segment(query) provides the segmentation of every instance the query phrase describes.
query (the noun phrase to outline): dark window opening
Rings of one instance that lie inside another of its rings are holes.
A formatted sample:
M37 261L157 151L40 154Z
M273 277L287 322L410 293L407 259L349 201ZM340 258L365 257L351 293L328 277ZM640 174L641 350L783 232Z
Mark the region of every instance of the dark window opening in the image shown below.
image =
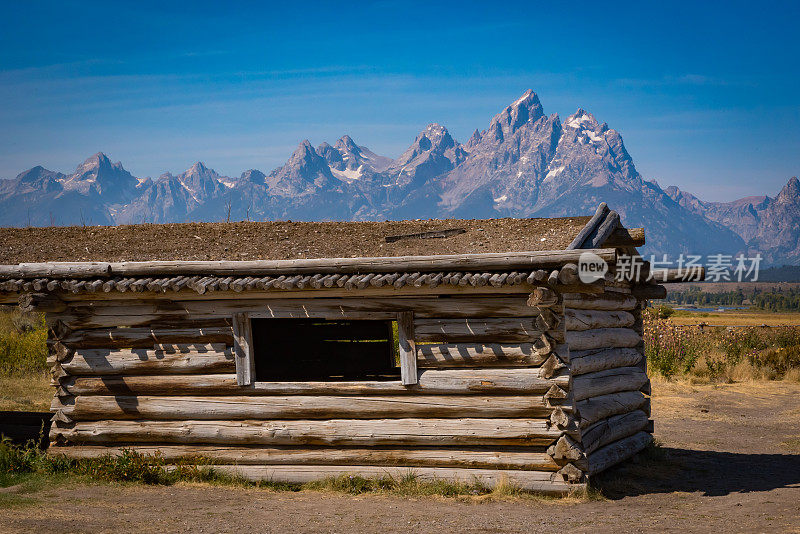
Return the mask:
M256 381L324 381L347 380L396 380L400 378L396 321L361 320L279 319L252 319L252 334Z

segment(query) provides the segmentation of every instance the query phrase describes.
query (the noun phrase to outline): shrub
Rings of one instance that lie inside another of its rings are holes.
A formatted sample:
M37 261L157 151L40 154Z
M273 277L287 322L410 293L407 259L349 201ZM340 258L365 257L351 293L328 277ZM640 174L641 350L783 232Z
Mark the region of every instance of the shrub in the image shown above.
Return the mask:
M787 376L795 376L800 368L800 327L795 326L770 328L756 327L724 327L703 331L690 326L679 326L658 318L654 312L645 316L644 333L645 352L650 369L668 378L680 374L693 374L700 377L729 380L747 378L781 379Z
M47 329L43 314L24 314L16 310L11 311L0 311L0 376L13 376L26 374L41 373L47 369Z
M654 308L653 307L655 318L662 319L667 319L675 314L675 310L671 306L665 305L660 305Z
M701 353L701 346L698 338L682 328L660 319L646 321L643 336L646 356L649 368L668 378L678 373L686 373L692 369Z

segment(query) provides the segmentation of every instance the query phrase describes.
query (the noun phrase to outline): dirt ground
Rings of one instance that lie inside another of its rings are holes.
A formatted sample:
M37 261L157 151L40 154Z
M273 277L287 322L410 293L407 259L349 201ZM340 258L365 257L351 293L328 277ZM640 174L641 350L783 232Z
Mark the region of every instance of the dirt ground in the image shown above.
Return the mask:
M360 257L556 250L564 249L589 220L588 216L552 219L427 220L371 222L298 222L286 221L264 222L155 224L111 226L24 228L0 228L0 264L52 261L229 260L288 259L335 257ZM387 243L385 237L448 230L463 229L463 233L444 238L430 239L413 238Z
M0 411L49 411L54 392L49 374L43 373L39 375L29 376L0 377Z
M598 482L606 499L500 499L404 498L381 495L354 496L306 491L294 493L206 486L151 487L136 485L62 485L28 491L18 503L0 510L0 531L7 532L294 532L436 532L616 532L800 532L800 384L784 382L757 382L712 386L655 382L652 412L656 422L656 436L663 445L660 453L605 473Z

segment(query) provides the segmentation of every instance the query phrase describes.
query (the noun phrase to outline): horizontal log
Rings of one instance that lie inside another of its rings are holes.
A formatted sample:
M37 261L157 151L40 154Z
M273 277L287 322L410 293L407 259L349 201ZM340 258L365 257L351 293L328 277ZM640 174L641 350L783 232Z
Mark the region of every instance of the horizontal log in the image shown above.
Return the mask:
M53 454L62 454L68 458L83 459L122 454L122 450L131 450L148 455L160 454L167 463L182 459L199 458L208 460L216 464L263 465L389 465L412 467L416 466L509 469L518 469L542 471L556 471L561 467L548 454L525 448L459 449L427 448L394 449L373 447L367 448L315 448L285 447L232 447L205 445L162 445L158 446L144 445L125 445L120 447L114 446L50 446L48 453Z
M471 484L478 482L488 487L493 487L503 484L510 484L523 490L548 495L563 495L585 490L585 484L571 484L558 479L552 480L552 474L547 472L512 470L441 468L424 467L414 468L387 466L382 467L370 466L285 466L214 466L215 470L252 480L266 480L293 483L305 483L345 475L356 475L368 478L392 477L396 480L413 473L418 480L426 482L439 481L456 481Z
M156 344L205 343L223 343L227 345L233 345L233 335L231 327L210 327L206 328L186 328L164 329L138 328L116 328L76 331L60 340L65 346L73 348L137 348L152 347Z
M54 399L51 409L61 411L74 421L81 421L109 419L196 420L295 419L376 419L422 417L457 418L507 417L548 418L552 411L542 396L430 396L419 395L415 396L276 396L268 397L234 396L200 397L176 396L79 396L72 399Z
M637 391L649 383L647 375L643 370L637 367L621 367L578 376L573 378L573 399L578 401L602 395L624 391Z
M405 418L366 420L355 419L270 421L201 421L195 420L173 421L117 421L107 420L75 423L71 428L60 429L58 442L83 443L155 443L250 445L384 446L394 445L468 446L546 446L562 435L559 429L550 429L546 420L516 419L479 419L473 418L451 419L423 419Z
M521 343L528 342L541 336L544 332L536 326L531 318L522 319L518 318L493 318L489 319L415 319L414 324L415 338L417 342L480 343Z
M580 417L579 422L580 428L584 429L601 420L615 415L627 413L639 409L649 414L649 408L647 408L648 399L639 391L625 391L617 393L602 395L585 399L575 403L575 408Z
M26 312L34 312L34 311L50 313L58 313L62 312L66 309L67 305L61 298L54 294L48 293L24 293L19 296L18 304L21 311Z
M417 345L417 364L419 368L476 367L492 367L535 366L540 365L547 360L549 352L541 353L530 343L513 345L509 344L423 344Z
M68 278L73 277L77 278L88 277L105 277L111 275L111 265L107 262L51 262L49 263L23 263L16 265L0 265L0 278Z
M601 472L633 456L648 446L652 441L652 435L643 431L635 434L612 443L599 449L588 456L589 475L593 475Z
M638 349L630 348L612 348L610 349L596 349L585 351L572 351L570 354L570 369L573 376L575 376L620 367L634 366L642 360L642 354Z
M114 276L133 277L158 277L184 275L227 276L261 276L277 274L328 273L404 272L444 270L482 271L487 270L555 268L569 262L578 262L581 251L545 251L415 256L336 258L281 260L227 261L158 261L103 263L54 262L48 263L26 263L15 265L0 265L0 278L85 278ZM591 251L612 265L616 260L616 249L596 249Z
M324 294L315 289L269 290L254 290L237 293L216 291L200 294L192 290L183 290L179 292L123 293L59 293L59 296L71 305L76 304L86 305L87 303L136 301L144 298L148 300L164 302L213 301L229 302L233 301L242 302L250 300L317 300L322 297L347 299L360 298L427 298L442 297L447 298L498 297L511 296L516 297L529 295L534 286L523 283L519 285L496 287L490 285L480 286L439 285L433 289L427 286L416 287L407 285L400 290L391 285L376 287L369 286L362 290L354 291L350 289L334 287L325 290ZM0 292L0 303L7 297L15 304L19 294L7 294ZM571 294L580 294L584 292L582 286L579 291L572 290Z
M634 411L613 416L599 421L581 431L581 442L585 453L588 455L601 447L623 438L630 436L644 429L648 424L648 417L642 410L634 410Z
M564 304L565 308L579 309L584 310L606 310L610 311L629 310L635 309L638 305L636 298L626 294L604 292L605 293L598 295L581 294L569 293L564 295Z
M249 386L237 386L236 374L151 376L68 377L61 381L62 390L72 395L333 395L455 394L528 394L547 393L553 386L569 389L569 376L562 375L547 379L542 377L542 371L538 368L522 368L517 369L476 369L422 370L418 372L418 385L403 386L399 379L394 381L305 382L258 382Z
M603 328L583 331L567 331L566 335L566 339L571 351L577 351L590 350L604 348L627 348L634 347L641 343L641 336L633 330L629 328Z
M130 375L167 374L206 374L235 372L235 363L231 350L222 345L213 348L209 346L209 351L173 352L158 350L136 349L110 350L106 349L78 349L72 358L61 363L61 367L69 374L80 376L125 374Z
M568 309L565 311L566 321L566 329L569 331L581 331L602 328L622 328L631 327L634 323L634 317L630 312L622 311L582 310Z
M538 309L528 306L526 301L527 295L509 295L504 297L458 296L440 299L435 296L410 298L400 297L377 297L309 299L257 299L177 300L181 295L173 295L174 300L155 299L101 300L89 303L71 302L69 308L57 317L72 329L82 329L143 326L161 322L191 321L213 319L228 319L235 313L257 313L264 317L285 318L317 318L326 319L351 318L363 313L367 318L376 313L399 313L412 310L416 317L534 317L538 315Z
M644 228L623 228L621 227L614 230L603 243L603 247L639 247L644 246L646 242L645 237L645 232Z

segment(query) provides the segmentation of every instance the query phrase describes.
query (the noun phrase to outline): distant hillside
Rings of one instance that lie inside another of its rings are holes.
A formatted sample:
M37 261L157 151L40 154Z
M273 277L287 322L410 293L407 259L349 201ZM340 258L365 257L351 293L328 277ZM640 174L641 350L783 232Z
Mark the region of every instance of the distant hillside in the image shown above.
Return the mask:
M762 282L791 282L800 283L800 266L786 266L768 268L760 271L758 280Z

